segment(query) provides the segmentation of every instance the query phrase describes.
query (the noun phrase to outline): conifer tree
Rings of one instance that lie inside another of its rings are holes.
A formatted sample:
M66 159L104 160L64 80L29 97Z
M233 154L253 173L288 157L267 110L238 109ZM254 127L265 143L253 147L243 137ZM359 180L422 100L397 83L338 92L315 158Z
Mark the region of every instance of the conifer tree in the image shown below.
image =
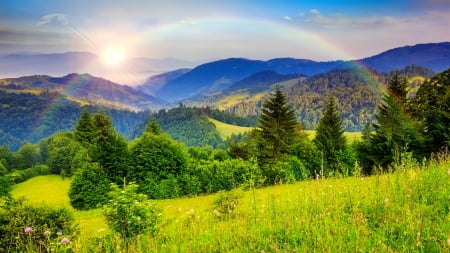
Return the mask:
M422 153L422 139L418 132L415 121L409 116L407 107L409 102L406 96L408 87L406 79L399 76L396 72L388 84L387 92L383 97L382 103L378 106L378 110L375 116L377 122L373 124L374 134L371 134L368 139L369 144L366 147L369 159L372 161L367 163L375 166L379 166L386 168L394 162L400 162L400 153L409 152L413 152L416 158L420 157ZM364 170L372 170L367 168ZM362 149L360 152L364 152Z
M80 117L75 127L75 139L80 142L83 146L88 147L90 143L91 144L93 143L94 135L94 130L93 121L90 114L87 109L83 107Z
M426 149L428 153L437 152L450 146L450 68L436 75L422 84L411 104L413 105L413 113L416 119L423 122L424 127L423 132L425 140Z
M316 135L314 141L317 148L321 153L324 165L323 166L324 171L323 172L324 174L328 174L328 172L337 170L339 165L338 154L343 151L346 147L346 139L344 135L343 136L344 131L341 117L338 111L337 112L335 101L333 97L330 98L323 115L319 122L318 126L316 130Z
M290 153L293 145L298 135L297 127L298 123L295 116L295 112L289 105L285 96L277 86L274 95L267 100L263 105L259 119L259 123L256 132L256 139L258 163L260 164L271 163L282 160L285 155Z

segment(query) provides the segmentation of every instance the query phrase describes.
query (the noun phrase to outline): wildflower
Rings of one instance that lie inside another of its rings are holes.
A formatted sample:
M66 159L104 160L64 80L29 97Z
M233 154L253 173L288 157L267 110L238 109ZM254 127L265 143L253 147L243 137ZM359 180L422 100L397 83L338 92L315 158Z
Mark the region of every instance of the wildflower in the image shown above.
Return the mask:
M61 243L68 243L71 241L67 238L65 237L61 239Z
M450 247L450 238L447 239L447 243Z
M57 232L56 234L59 236L63 235L62 234L62 232Z
M51 234L50 231L47 230L43 233L44 237L47 237Z
M34 230L30 227L26 227L24 230L25 233L29 233L33 231Z

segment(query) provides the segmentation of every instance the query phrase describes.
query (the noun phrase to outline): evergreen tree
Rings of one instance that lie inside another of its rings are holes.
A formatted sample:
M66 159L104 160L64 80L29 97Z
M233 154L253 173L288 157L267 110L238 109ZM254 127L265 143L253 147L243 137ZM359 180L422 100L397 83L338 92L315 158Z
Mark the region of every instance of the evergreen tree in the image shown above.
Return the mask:
M112 128L112 122L110 118L104 114L104 112L100 110L93 118L94 132L95 133L94 142L90 150L90 155L94 162L98 162L105 171L112 182L120 184L128 174L129 158L128 144L125 139Z
M436 75L429 80L426 80L419 89L412 103L413 107L413 114L418 120L423 121L424 127L423 132L425 139L426 149L428 153L437 152L450 146L450 68Z
M94 137L94 128L93 121L90 114L87 109L83 107L80 117L75 127L75 139L81 143L86 147L93 143Z
M406 96L407 92L407 85L403 84L406 82L404 78L399 78L397 72L393 77L388 84L387 93L383 97L382 103L378 106L378 110L375 116L377 122L372 125L375 134L369 134L367 139L368 143L365 148L358 150L361 152L367 152L367 165L379 166L386 168L394 162L400 162L400 154L406 152L413 152L416 158L420 157L422 153L422 139L418 133L416 122L409 116L406 108L409 102ZM371 171L371 168L365 168L365 171Z
M268 164L272 164L283 159L286 155L290 153L293 144L298 136L298 132L297 129L298 123L295 116L295 111L289 106L285 96L277 86L275 94L264 103L259 118L259 123L255 132L256 138L257 153L258 163L261 165Z
M323 174L327 174L330 172L340 169L339 153L345 150L346 146L346 139L343 133L344 133L341 116L337 110L334 98L330 96L330 98L323 115L319 122L318 126L316 130L316 135L314 141L317 148L321 154L323 161Z

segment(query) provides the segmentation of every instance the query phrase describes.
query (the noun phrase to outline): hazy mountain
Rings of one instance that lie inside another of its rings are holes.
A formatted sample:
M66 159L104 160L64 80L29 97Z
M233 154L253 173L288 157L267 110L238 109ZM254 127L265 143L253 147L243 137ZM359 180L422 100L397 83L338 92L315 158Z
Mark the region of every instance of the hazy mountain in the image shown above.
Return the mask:
M134 85L142 83L148 76L162 73L176 69L190 67L194 66L194 63L173 58L160 59L140 58L132 58L127 60L120 65L115 67L109 66L97 55L89 52L66 52L68 53L46 54L15 54L0 56L0 78L11 78L38 74L40 75L61 76L70 73L88 73L95 76L99 76L115 82L123 84Z
M165 103L162 100L134 89L129 86L120 85L105 79L92 76L88 74L70 74L63 77L54 77L42 75L28 76L17 78L0 79L0 83L3 87L7 87L13 89L26 89L56 91L71 98L94 104L105 105L111 107L134 109L156 109L161 107Z
M171 81L190 71L190 69L179 69L177 70L176 70L157 75L149 77L144 83L140 85L135 87L136 89L141 91L147 94L153 95L166 84Z
M413 64L425 67L435 72L442 72L450 67L450 42L444 42L440 43L419 44L412 46L407 46L396 48L386 51L374 56L359 60L360 63L375 69L381 72L387 72L396 69L400 69Z
M379 72L387 72L405 67L413 64L422 66L438 72L450 67L450 42L421 44L413 46L408 46L392 49L377 55L360 60L346 61L341 61L319 62L304 59L280 58L264 61L236 58L221 60L203 64L182 75L163 84L156 94L167 100L176 101L199 95L225 90L237 82L261 71L273 71L280 74L294 74L310 76L328 72L334 69L347 69L361 65L377 70Z

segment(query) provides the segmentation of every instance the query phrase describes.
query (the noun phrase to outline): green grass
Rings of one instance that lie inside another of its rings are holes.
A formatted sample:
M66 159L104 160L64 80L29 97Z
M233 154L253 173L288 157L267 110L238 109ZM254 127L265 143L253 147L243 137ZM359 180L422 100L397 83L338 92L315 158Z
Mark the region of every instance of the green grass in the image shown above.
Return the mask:
M209 121L213 123L216 127L216 128L223 139L229 138L232 134L236 134L248 132L252 130L254 128L250 127L243 127L229 124L210 118L209 117ZM354 143L352 142L357 141L361 140L361 132L344 132L344 137L345 135L349 144ZM315 136L316 131L314 130L304 130L308 135L309 139L313 139Z
M219 133L223 140L229 137L233 134L236 134L248 132L252 130L254 128L250 127L245 127L233 125L221 122L217 120L210 118L207 119L214 124Z
M164 220L156 237L145 236L139 238L126 250L115 241L100 241L104 245L113 244L112 249L133 252L311 252L450 252L450 163L449 159L444 159L439 162L431 162L425 167L421 167L414 163L406 163L394 173L367 177L355 177L340 179L313 180L258 189L254 191L244 191L240 201L230 218L219 219L214 215L213 202L218 196L213 195L157 201L163 209ZM67 192L69 180L63 181L57 176L46 176L33 179L15 186L13 192L14 196L29 195L36 201L67 201ZM81 227L85 238L98 236L105 232L97 231L105 228L99 209L87 212L76 212L76 217L84 223ZM83 245L89 244L87 239L82 239L77 248L87 251ZM34 191L47 189L45 194ZM59 203L67 206L67 202Z

